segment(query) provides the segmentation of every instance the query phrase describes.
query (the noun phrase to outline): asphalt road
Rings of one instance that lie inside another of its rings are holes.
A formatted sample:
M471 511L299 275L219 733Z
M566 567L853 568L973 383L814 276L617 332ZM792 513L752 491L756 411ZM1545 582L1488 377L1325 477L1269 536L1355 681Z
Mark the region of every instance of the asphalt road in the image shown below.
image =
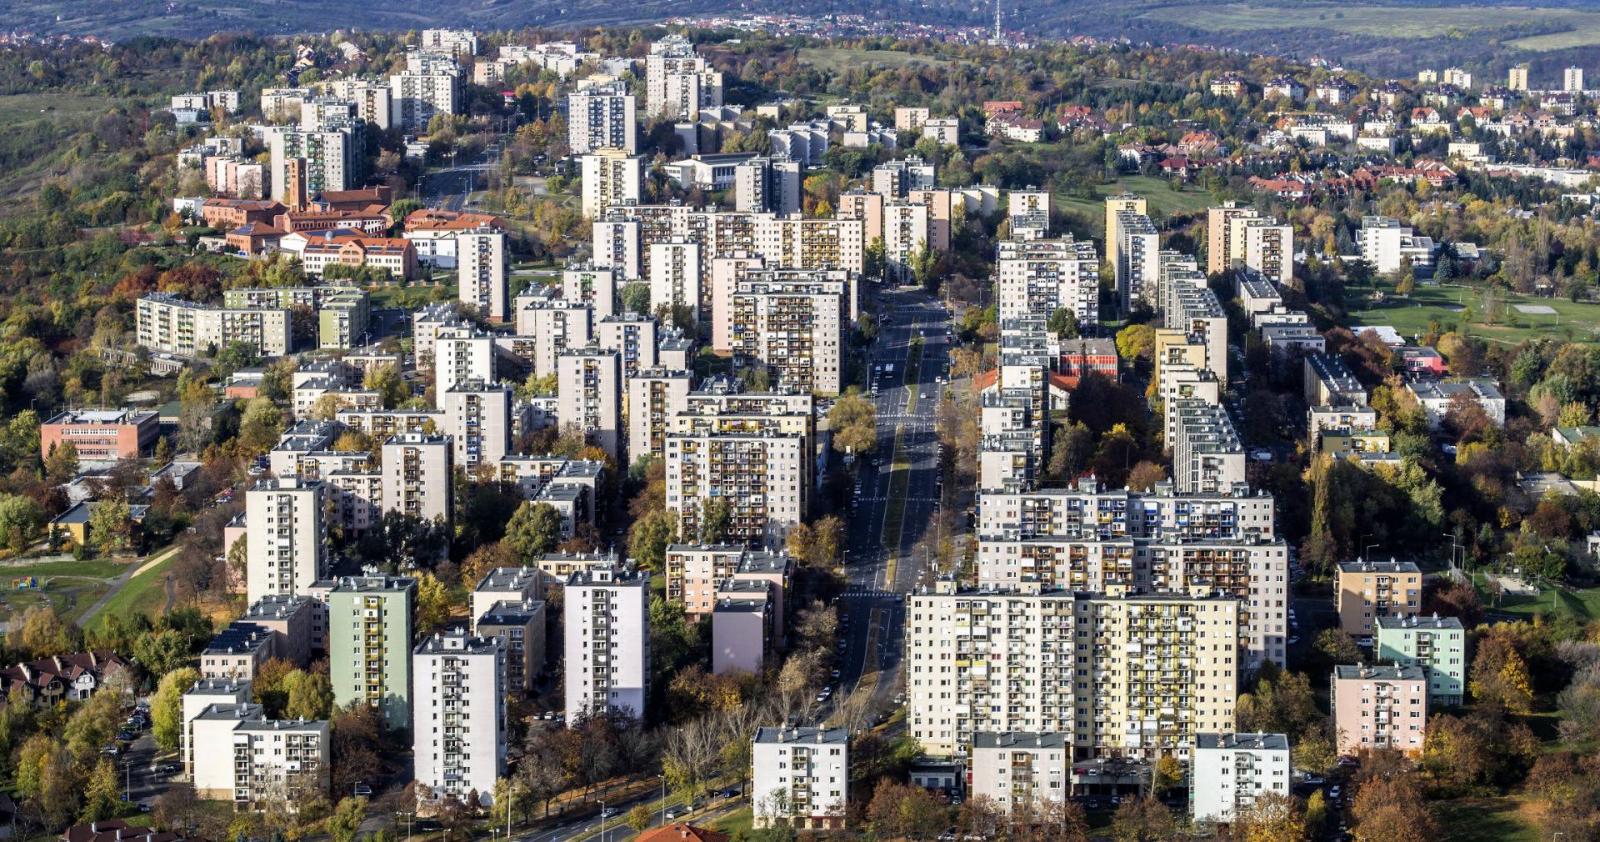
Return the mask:
M935 380L948 374L948 317L941 303L925 292L888 289L879 290L880 314L887 318L869 355L868 369L877 393L878 447L872 461L861 464L849 522L850 541L846 569L848 586L838 602L844 624L841 677L836 699L873 681L870 713L887 711L899 689L904 627L904 595L916 590L931 562L911 550L934 524L939 488L939 452L935 426L936 410L942 386ZM899 541L891 548L888 519L893 467L897 458L909 467ZM922 336L923 350L916 382L906 383L913 338ZM882 367L891 364L895 370L886 373Z

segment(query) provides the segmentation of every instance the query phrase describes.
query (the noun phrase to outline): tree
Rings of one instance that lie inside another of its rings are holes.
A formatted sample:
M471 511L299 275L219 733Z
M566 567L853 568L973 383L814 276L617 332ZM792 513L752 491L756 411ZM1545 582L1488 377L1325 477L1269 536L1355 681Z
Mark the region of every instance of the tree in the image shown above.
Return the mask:
M1393 842L1397 840L1426 840L1434 837L1436 829L1432 814L1428 809L1415 774L1407 767L1403 766L1392 774L1367 776L1356 792L1351 811L1355 822L1354 833L1359 842Z
M411 397L411 390L394 364L383 364L367 370L363 379L363 388L378 392L384 408L393 408Z
M132 531L132 522L129 506L124 500L105 500L96 502L90 512L87 525L89 540L99 546L102 551L111 554L125 552L131 547Z
M367 807L367 799L353 796L340 799L333 813L324 821L324 829L334 842L353 842L366 815Z
M150 707L151 713L152 735L161 751L174 751L180 746L183 725L182 716L182 696L201 676L198 670L190 667L183 667L162 675Z
M168 629L146 634L134 640L133 656L147 672L153 675L161 675L186 665L190 659L190 641L186 635L176 630Z
M540 557L554 550L561 538L562 528L562 519L559 511L549 504L524 502L513 514L507 526L503 541L513 552L521 564L532 564Z
M452 610L452 601L449 593L444 584L431 573L424 573L418 581L416 596L416 626L419 636L426 636L442 626L449 620Z
M1128 474L1126 485L1128 489L1141 492L1151 490L1156 484L1167 480L1166 470L1162 466L1147 460L1140 460Z
M666 548L677 538L677 519L669 510L653 510L635 520L629 532L628 550L630 557L638 561L643 568L656 572L663 572Z
M83 809L79 819L84 822L95 822L114 817L117 813L122 789L117 770L109 759L102 758L96 763L88 781Z
M1481 639L1469 673L1469 688L1475 698L1482 703L1499 707L1509 712L1525 714L1530 711L1533 698L1531 679L1525 662L1512 640L1502 634L1488 634Z
M1118 842L1167 842L1177 834L1177 822L1171 811L1152 794L1141 798L1126 798L1115 812L1111 829L1113 837Z
M286 696L284 715L289 719L306 720L323 720L328 718L333 708L334 696L329 675L321 670L316 669L309 671L295 670L284 677L281 686ZM431 578L431 574L426 574L426 578Z
M1360 648L1350 634L1340 629L1330 628L1319 633L1315 645L1317 650L1335 664L1359 664L1362 659Z
M1251 805L1238 816L1233 838L1237 842L1292 842L1306 838L1308 828L1305 816L1297 799L1287 794L1266 793L1256 797Z
M1153 771L1152 788L1158 796L1164 795L1178 787L1182 782L1183 769L1180 762L1173 756L1169 754L1163 754L1156 761Z
M837 452L862 455L873 452L877 444L876 408L874 404L852 388L839 397L828 412L828 424L833 433L833 447Z
M654 819L654 814L647 804L640 803L633 808L625 816L624 823L636 833L641 833L651 825Z
M39 658L67 654L75 649L78 634L75 628L61 619L51 605L44 603L27 608L21 618L19 640L23 651L33 658Z
M1077 339L1080 333L1080 327L1078 318L1075 312L1067 308L1059 308L1051 313L1046 328L1051 332L1057 334L1058 338L1062 340Z
M277 443L284 429L283 413L271 399L264 397L257 397L247 402L242 413L237 441L239 446L246 455L257 455L265 453Z
M45 520L44 510L30 497L13 494L0 495L0 541L7 548L15 552L21 552L29 546Z
M708 498L700 501L699 526L699 542L706 544L720 544L726 542L732 522L732 510L730 504L723 498Z
M651 311L651 295L649 283L630 283L623 287L620 294L622 305L625 310L641 315L649 315Z
M914 784L903 784L884 777L878 784L867 810L867 815L877 838L897 838L926 839L935 837L949 822L948 810L929 790Z
M1154 351L1155 333L1154 328L1147 324L1136 324L1125 327L1116 334L1115 343L1119 356L1125 360L1152 359Z

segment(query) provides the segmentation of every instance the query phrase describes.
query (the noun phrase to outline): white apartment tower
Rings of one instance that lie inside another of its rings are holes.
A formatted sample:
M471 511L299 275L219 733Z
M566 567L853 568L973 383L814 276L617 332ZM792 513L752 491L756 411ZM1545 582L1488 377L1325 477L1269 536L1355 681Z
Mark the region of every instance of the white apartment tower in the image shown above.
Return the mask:
M646 116L679 121L698 121L701 108L717 108L723 104L723 75L695 53L693 45L683 36L670 35L651 45L651 51L646 60Z
M584 155L603 149L618 149L631 155L637 151L637 125L635 97L627 91L626 83L618 82L579 89L568 94L568 116L569 148L571 154Z
M647 701L650 663L649 640L649 573L624 566L598 566L572 574L567 582L564 596L565 710L569 726L589 716L615 711L641 718Z
M1092 242L1067 238L1024 241L1006 240L999 244L996 264L998 316L1001 322L1024 317L1049 318L1057 309L1066 309L1075 315L1079 324L1085 327L1099 323L1099 261Z
M474 307L481 316L492 322L503 323L509 320L509 253L506 233L486 227L457 234L458 299L464 304Z
M606 148L581 156L582 200L582 211L585 218L595 220L607 208L620 205L636 204L641 200L644 168L643 158L621 149Z
M506 718L505 651L500 640L490 637L473 637L462 631L435 634L418 645L413 654L414 693L412 730L416 780L431 789L435 797L452 796L464 802L475 792L480 805L490 805L495 783L505 769Z
M294 596L306 593L312 584L326 575L326 531L323 519L323 487L322 482L283 477L260 481L246 493L247 542L247 602L253 605L264 597L279 595Z
M1286 796L1290 794L1292 769L1289 743L1286 735L1265 733L1202 733L1197 736L1196 745L1191 757L1190 788L1191 817L1196 821L1230 824L1249 812L1258 797L1271 794Z

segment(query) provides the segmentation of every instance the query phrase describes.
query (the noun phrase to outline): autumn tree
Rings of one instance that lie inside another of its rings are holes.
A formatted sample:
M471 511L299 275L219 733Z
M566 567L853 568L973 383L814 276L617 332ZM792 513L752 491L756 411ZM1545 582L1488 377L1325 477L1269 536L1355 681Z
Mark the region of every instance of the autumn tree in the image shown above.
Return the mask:
M182 729L182 697L201 676L198 670L190 667L184 667L162 675L150 707L151 715L152 735L161 751L173 751L179 747Z
M1256 796L1252 804L1238 816L1233 832L1234 842L1293 842L1307 838L1308 824L1298 799L1286 794L1267 793Z
M1509 712L1524 714L1530 712L1533 699L1532 683L1526 663L1515 644L1507 635L1491 634L1483 637L1477 644L1477 650L1469 674L1469 690L1480 703L1497 706Z
M1177 821L1170 809L1152 794L1139 798L1126 798L1114 814L1111 830L1113 838L1119 842L1168 842L1177 834Z
M514 513L507 525L503 541L521 564L533 564L537 558L554 550L561 538L562 520L560 513L548 503L524 502Z
M852 388L841 395L830 409L827 416L835 450L842 453L868 454L877 447L876 409L874 404Z

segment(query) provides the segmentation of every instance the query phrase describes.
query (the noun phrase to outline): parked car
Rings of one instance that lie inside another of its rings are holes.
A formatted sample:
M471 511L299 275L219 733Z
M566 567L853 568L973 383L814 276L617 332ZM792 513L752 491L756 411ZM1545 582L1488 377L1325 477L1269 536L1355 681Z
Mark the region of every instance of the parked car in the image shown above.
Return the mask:
M370 785L364 782L359 782L354 785L352 792L356 797L368 797L372 795L373 791Z

